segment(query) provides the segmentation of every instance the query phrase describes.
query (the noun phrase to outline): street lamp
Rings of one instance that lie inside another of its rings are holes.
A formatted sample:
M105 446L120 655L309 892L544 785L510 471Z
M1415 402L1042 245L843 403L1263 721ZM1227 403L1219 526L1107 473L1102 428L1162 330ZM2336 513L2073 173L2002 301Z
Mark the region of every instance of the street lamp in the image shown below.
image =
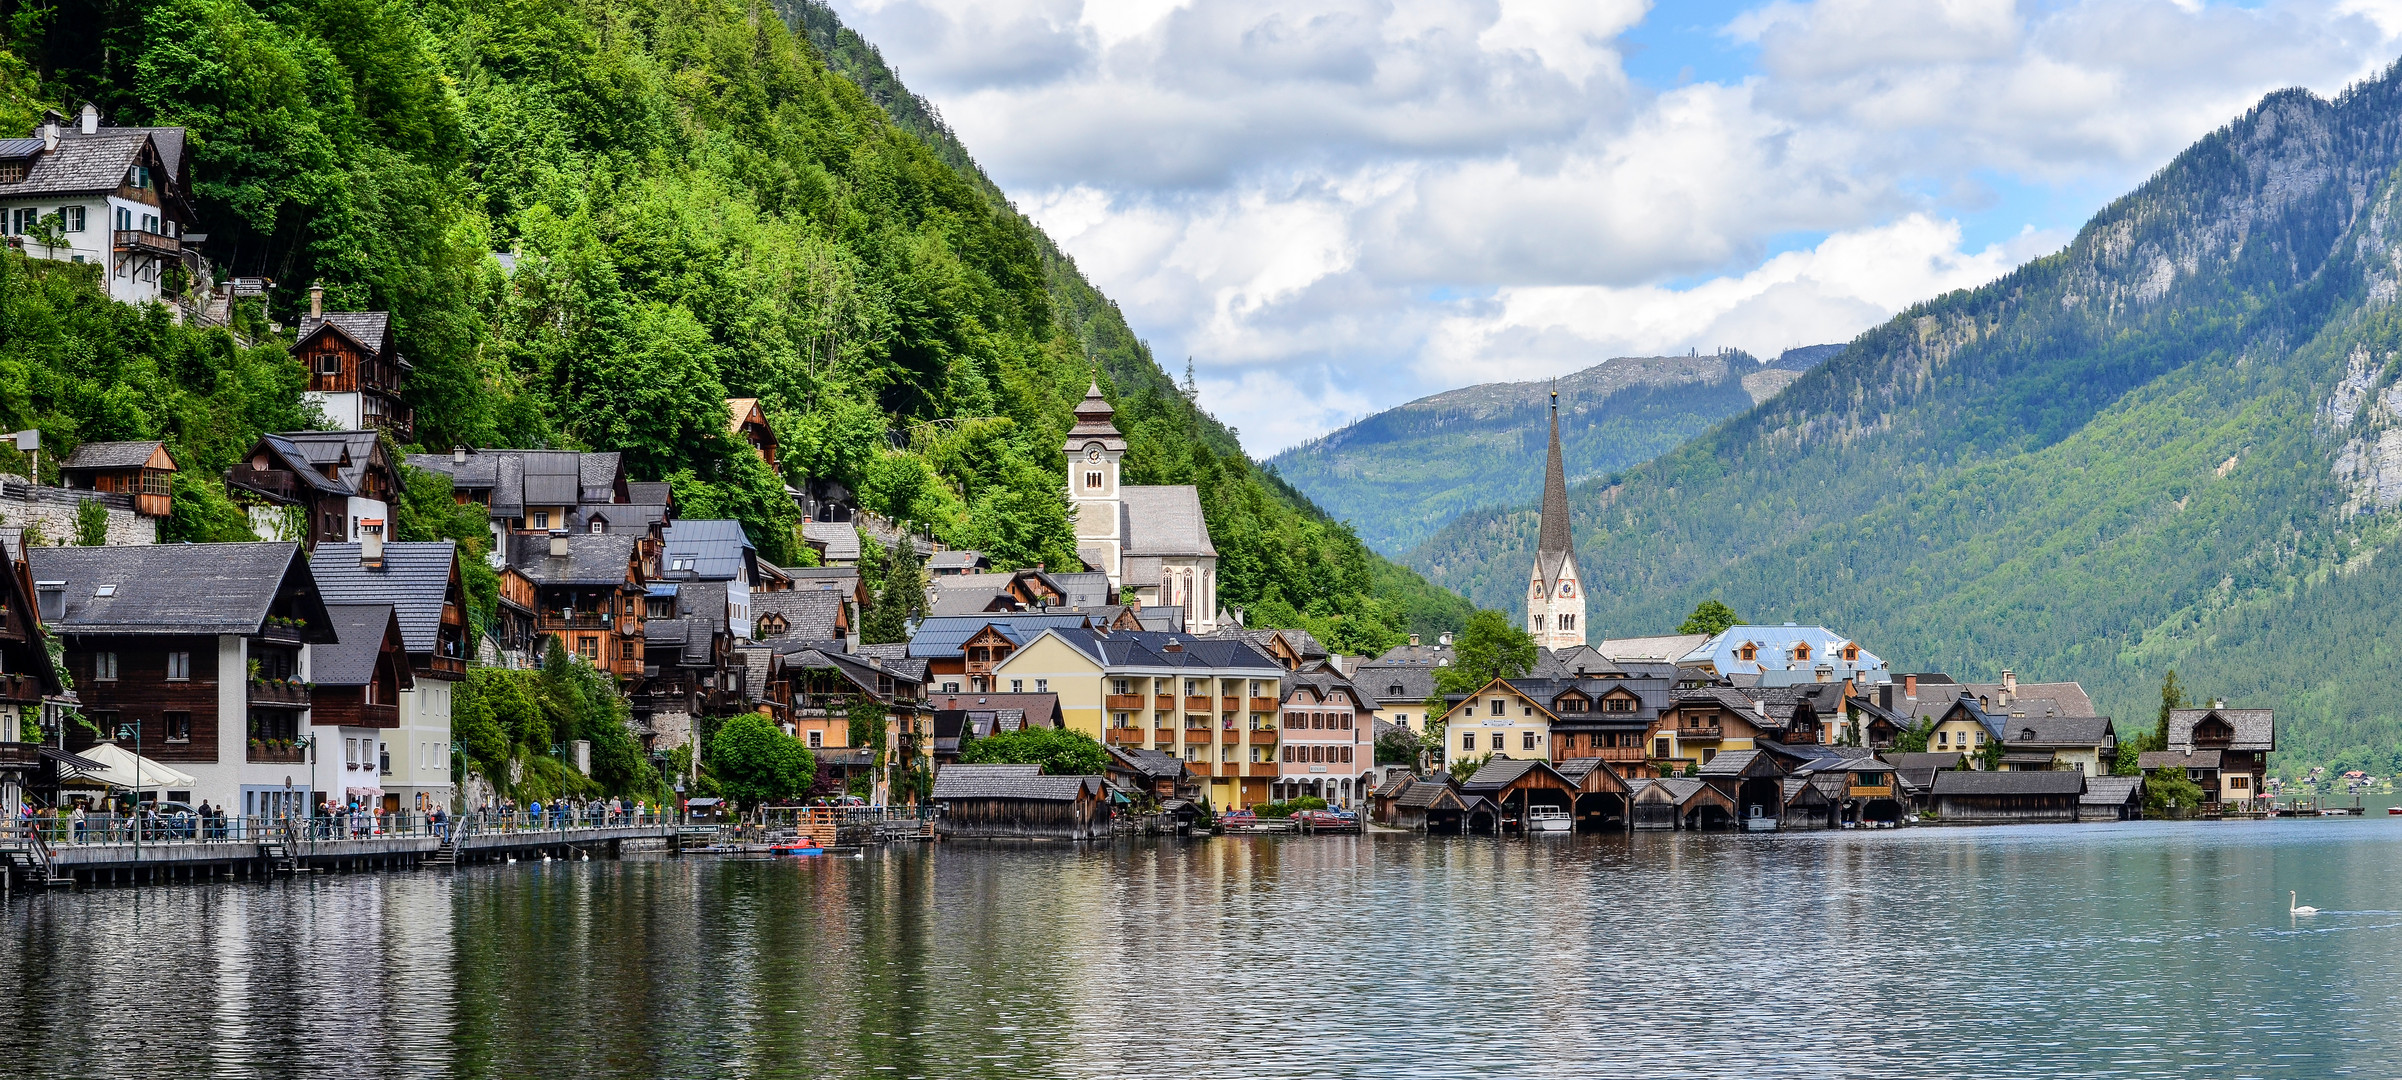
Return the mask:
M114 736L120 740L131 738L135 744L134 759L133 819L134 857L137 864L140 860L140 846L143 829L141 814L141 740L142 722L138 718L128 721L120 721Z

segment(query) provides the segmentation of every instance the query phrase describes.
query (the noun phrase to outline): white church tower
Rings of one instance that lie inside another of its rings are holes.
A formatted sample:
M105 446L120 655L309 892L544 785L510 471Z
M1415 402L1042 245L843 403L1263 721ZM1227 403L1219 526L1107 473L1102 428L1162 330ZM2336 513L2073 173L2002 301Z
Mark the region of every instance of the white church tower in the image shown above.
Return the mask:
M1114 412L1095 381L1074 412L1076 422L1065 440L1069 497L1074 517L1078 554L1086 563L1107 573L1112 589L1122 588L1122 560L1126 537L1122 535L1120 465L1128 444L1113 423Z
M1586 601L1571 534L1558 415L1558 395L1555 387L1551 394L1549 450L1541 512L1538 549L1530 580L1527 629L1537 647L1557 650L1586 644L1584 620Z

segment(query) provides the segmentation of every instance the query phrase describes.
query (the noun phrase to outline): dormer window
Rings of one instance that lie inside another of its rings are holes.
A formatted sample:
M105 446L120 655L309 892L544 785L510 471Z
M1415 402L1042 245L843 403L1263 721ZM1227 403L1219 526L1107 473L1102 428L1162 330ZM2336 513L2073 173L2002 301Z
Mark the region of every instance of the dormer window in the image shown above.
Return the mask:
M1806 662L1811 659L1812 652L1808 642L1797 642L1793 649L1794 660Z
M1745 643L1736 651L1739 659L1746 662L1754 662L1757 657L1757 646L1751 643Z

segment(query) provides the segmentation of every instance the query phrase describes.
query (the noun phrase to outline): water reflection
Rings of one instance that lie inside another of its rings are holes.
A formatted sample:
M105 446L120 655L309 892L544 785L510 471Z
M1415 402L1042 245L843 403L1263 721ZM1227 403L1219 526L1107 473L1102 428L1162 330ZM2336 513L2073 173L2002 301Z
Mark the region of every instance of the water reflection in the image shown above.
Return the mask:
M50 1075L177 1075L1241 1077L1439 1075L1715 1077L2391 1075L2402 1008L2389 970L2402 954L2395 862L2402 826L2372 821L2127 825L1803 835L1652 835L1512 841L1394 837L1245 838L1072 847L948 847L794 863L652 858L21 897L5 913L16 948L0 953L1 1051ZM2328 912L2308 921L2286 915L2286 889Z

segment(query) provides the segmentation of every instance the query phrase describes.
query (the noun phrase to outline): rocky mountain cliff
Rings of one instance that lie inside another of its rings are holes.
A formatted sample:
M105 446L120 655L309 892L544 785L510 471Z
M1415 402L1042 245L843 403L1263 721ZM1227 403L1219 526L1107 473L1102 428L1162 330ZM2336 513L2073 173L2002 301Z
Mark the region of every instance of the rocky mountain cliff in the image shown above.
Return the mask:
M1739 350L1703 355L1613 358L1556 381L1481 384L1444 392L1389 409L1270 458L1268 465L1335 517L1349 521L1369 545L1389 555L1406 552L1462 513L1480 506L1507 505L1533 498L1540 488L1549 392L1559 390L1570 479L1600 477L1652 458L1780 391L1809 367L1840 351L1839 344L1790 349L1769 364Z
M2161 675L2173 666L2197 693L2280 709L2282 761L2402 770L2402 725L2387 686L2402 645L2402 572L2391 548L2402 491L2402 319L2402 220L2395 171L2402 154L2402 76L2390 71L2329 101L2299 90L2275 93L2097 214L2068 248L1989 284L1915 305L1757 408L1608 484L1587 483L1573 497L1596 631L1657 633L1702 599L1720 596L1752 620L1825 620L1870 643L1897 666L1988 678L2007 665L2026 678L2081 679L2126 731L2148 725ZM1513 608L1535 536L1531 512L1466 515L1416 550L1412 564L1487 605Z

